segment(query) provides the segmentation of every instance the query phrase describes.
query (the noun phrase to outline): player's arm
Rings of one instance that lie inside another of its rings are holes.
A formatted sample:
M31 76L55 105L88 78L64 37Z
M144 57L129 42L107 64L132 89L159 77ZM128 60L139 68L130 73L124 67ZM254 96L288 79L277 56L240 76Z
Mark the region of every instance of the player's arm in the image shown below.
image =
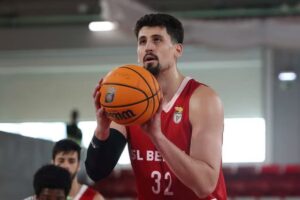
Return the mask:
M192 138L191 142L190 155L194 160L196 166L192 172L191 176L197 176L190 184L194 185L193 190L199 192L197 193L207 195L213 192L217 184L222 160L222 145L223 141L224 119L223 105L221 101L211 88L207 87L200 87L192 97L190 103L189 115L192 126ZM196 172L199 168L200 173Z
M101 194L97 193L96 194L93 199L94 200L105 200L105 199Z
M95 133L89 146L87 151L87 155L85 165L87 173L92 180L97 181L109 175L114 168L117 163L122 152L126 144L126 131L125 127L117 124L111 121L106 115L103 109L100 104L99 100L100 96L99 90L101 85L101 80L95 89L93 94L94 100L94 104L96 111L97 126L95 130Z
M208 87L199 87L192 96L190 100L189 116L192 127L192 133L190 151L190 155L188 155L172 143L162 134L155 134L151 136L153 141L175 175L188 187L194 191L199 198L204 198L213 192L216 186L218 180L221 161L222 135L223 131L223 108L220 100L216 94Z
M87 152L87 156L85 162L86 171L90 178L94 181L98 181L108 176L112 171L116 165L123 151L127 141L125 136L126 132L125 131L125 127L112 123L111 127L108 131L109 133L107 138L103 140L100 136L99 138L96 131L89 146Z

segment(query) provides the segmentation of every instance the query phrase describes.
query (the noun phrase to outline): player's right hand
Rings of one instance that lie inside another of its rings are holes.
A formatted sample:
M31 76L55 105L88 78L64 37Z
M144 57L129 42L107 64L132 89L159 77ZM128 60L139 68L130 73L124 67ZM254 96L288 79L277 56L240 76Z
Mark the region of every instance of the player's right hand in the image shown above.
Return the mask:
M111 121L107 116L105 111L104 108L101 107L100 100L101 95L100 90L103 79L101 79L95 88L93 95L94 100L94 104L96 113L97 126L95 132L96 137L101 140L106 140L109 135L109 127L111 123Z

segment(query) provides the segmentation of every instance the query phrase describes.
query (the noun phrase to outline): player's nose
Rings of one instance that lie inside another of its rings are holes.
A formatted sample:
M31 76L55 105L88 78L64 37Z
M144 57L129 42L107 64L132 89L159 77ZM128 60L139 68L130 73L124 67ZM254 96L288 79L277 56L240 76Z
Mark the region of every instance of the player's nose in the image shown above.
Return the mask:
M155 47L156 46L152 43L154 42L147 42L145 46L145 50L146 52L153 51Z
M60 165L61 167L66 169L69 170L70 166L68 162L65 162Z

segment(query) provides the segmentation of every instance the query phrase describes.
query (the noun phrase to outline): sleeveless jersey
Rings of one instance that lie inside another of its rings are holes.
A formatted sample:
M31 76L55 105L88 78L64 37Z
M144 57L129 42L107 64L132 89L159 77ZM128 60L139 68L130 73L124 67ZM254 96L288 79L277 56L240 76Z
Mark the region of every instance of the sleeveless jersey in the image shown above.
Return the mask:
M75 196L73 200L93 200L94 196L96 195L96 191L90 187L86 185L82 185L79 191L76 196Z
M192 190L185 186L172 172L154 145L146 134L142 130L139 126L127 126L129 152L132 166L136 179L138 198L140 200L180 200L184 199L189 200L197 200L199 199ZM190 148L192 128L189 119L189 100L195 89L199 87L206 87L206 86L190 78L186 77L180 86L177 92L169 103L164 108L161 115L161 128L166 137L179 148L187 154L189 154ZM213 193L204 200L226 200L226 190L222 170L220 170L219 179L216 187Z

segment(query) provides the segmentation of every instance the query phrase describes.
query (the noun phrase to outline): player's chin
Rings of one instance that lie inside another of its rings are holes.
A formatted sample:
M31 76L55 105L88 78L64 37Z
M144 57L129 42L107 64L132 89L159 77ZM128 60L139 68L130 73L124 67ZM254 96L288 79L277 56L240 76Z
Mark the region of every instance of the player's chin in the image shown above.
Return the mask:
M144 68L148 70L152 75L157 76L159 74L160 70L160 68L159 63L149 62L145 63L144 64Z

